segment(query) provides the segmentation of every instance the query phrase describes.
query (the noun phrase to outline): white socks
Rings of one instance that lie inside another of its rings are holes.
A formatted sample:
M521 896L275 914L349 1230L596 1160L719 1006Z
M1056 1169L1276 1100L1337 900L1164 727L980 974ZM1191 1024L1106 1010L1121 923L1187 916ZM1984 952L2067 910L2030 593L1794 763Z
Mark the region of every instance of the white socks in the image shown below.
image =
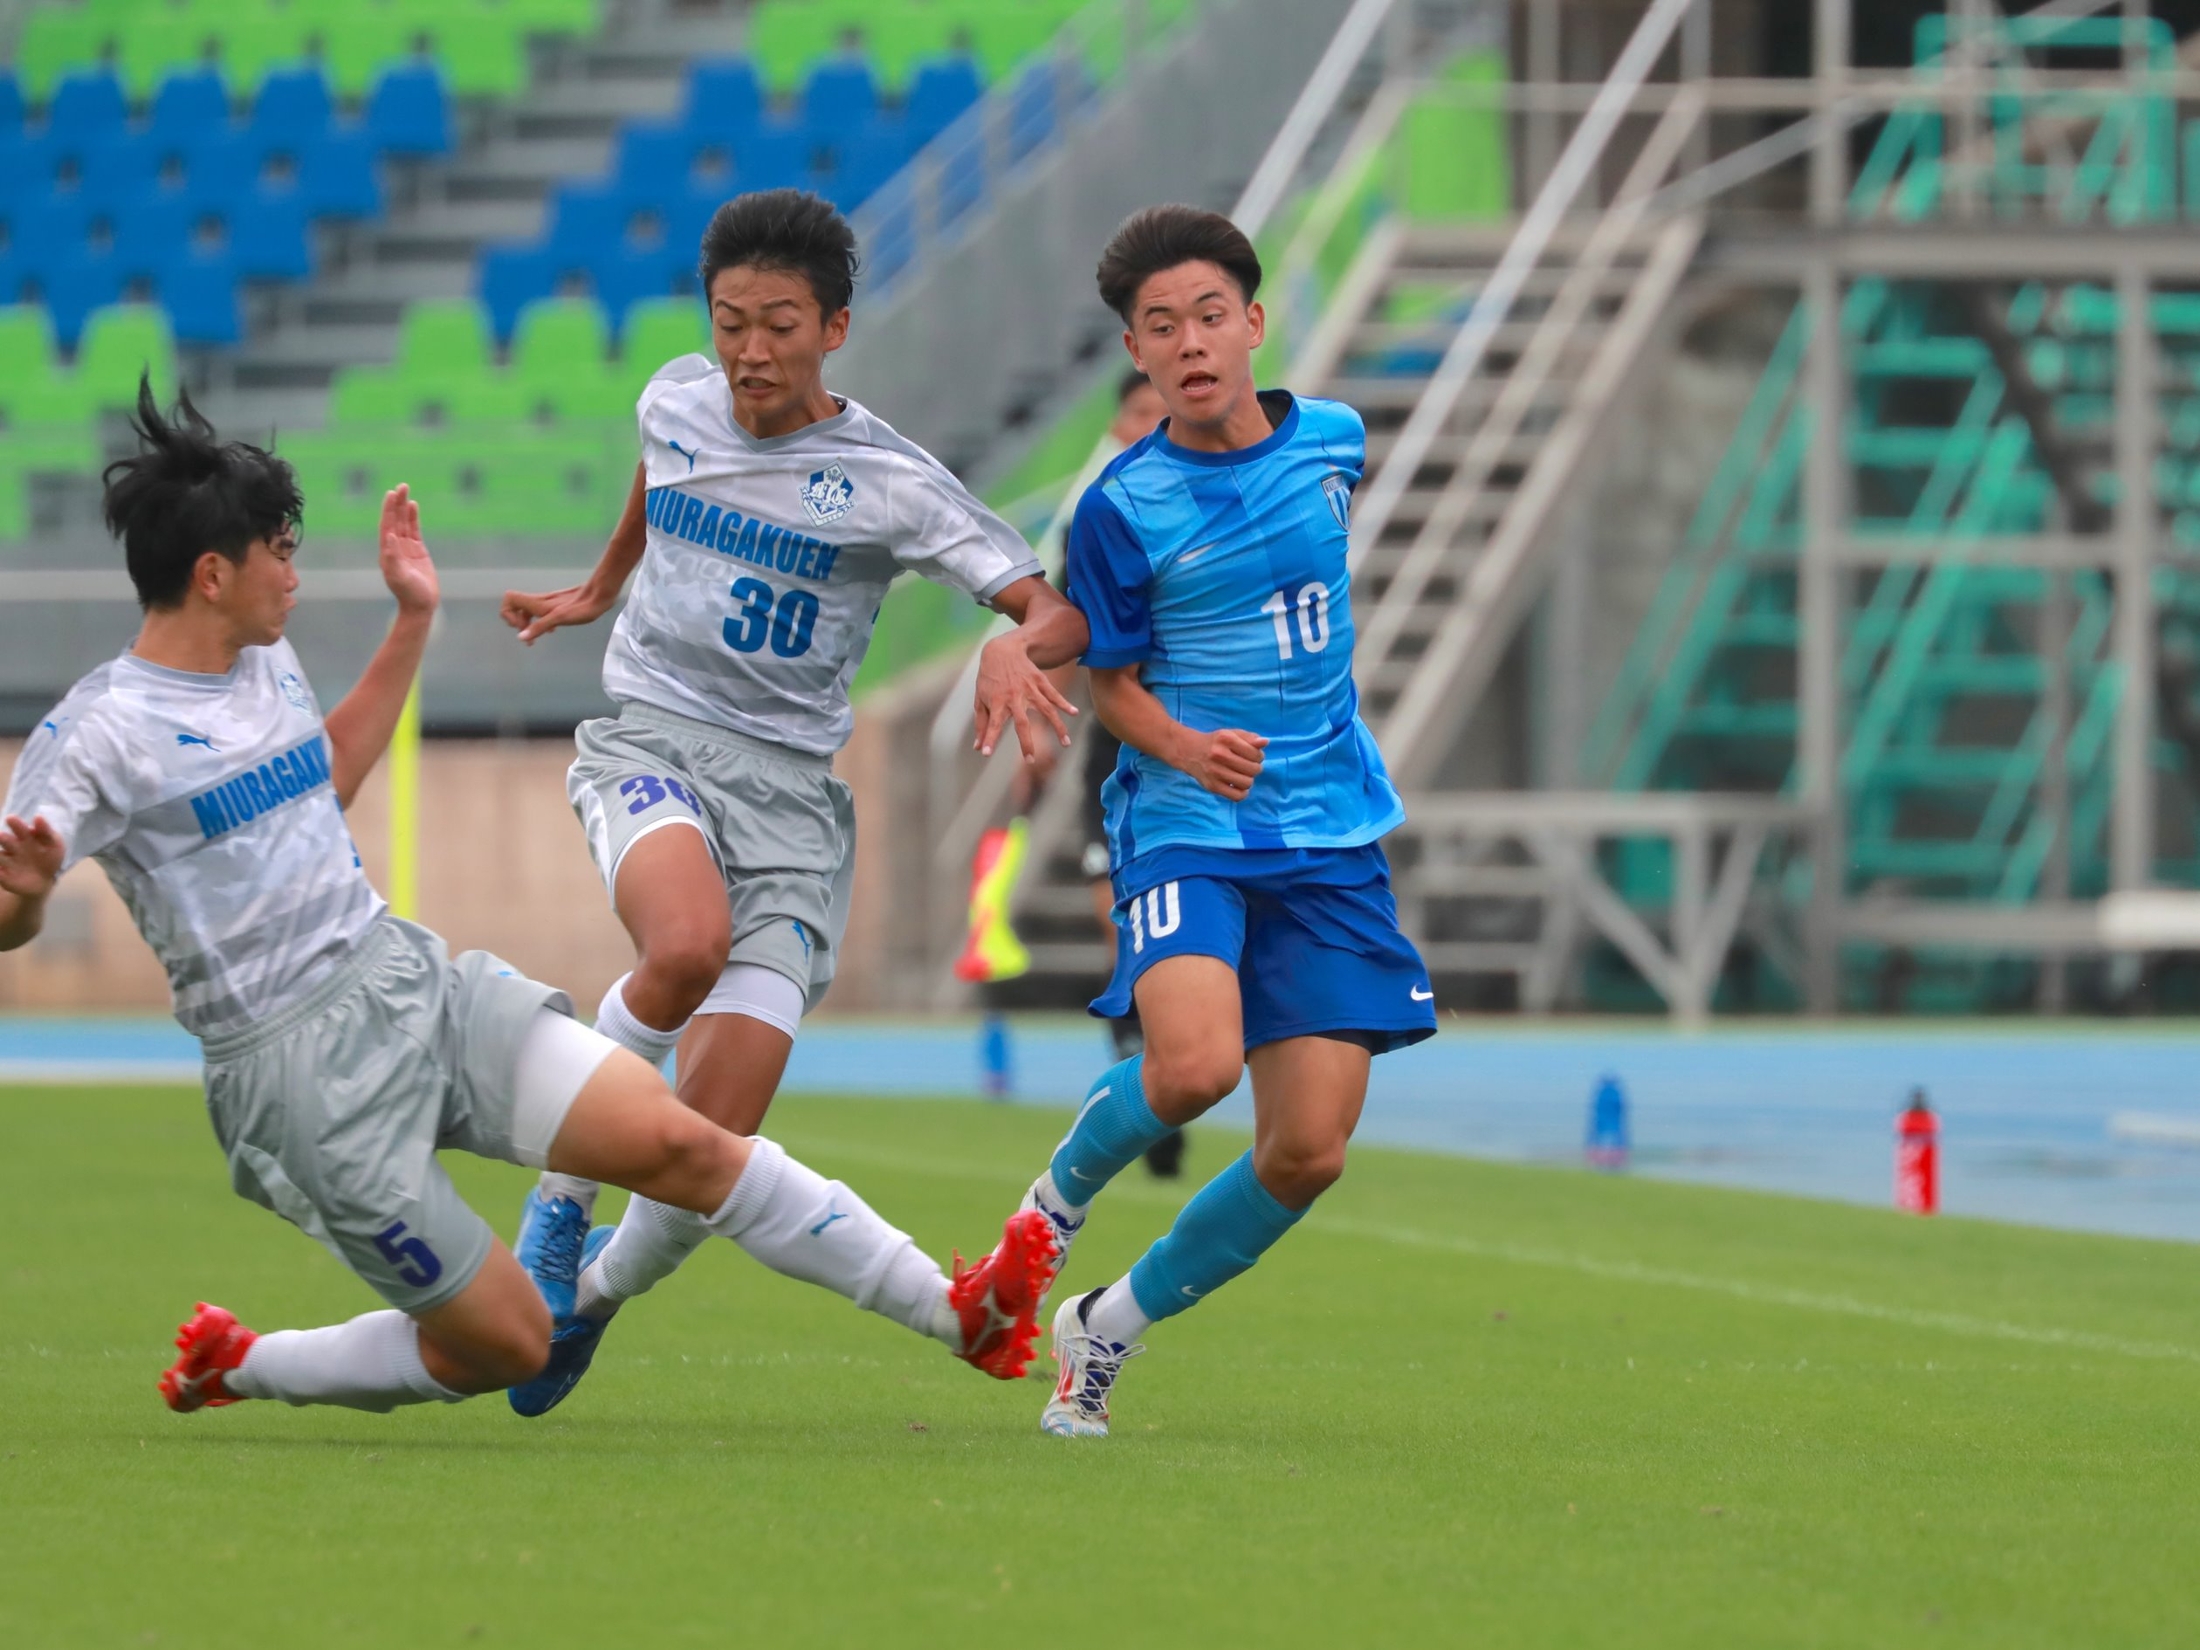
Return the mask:
M596 1261L581 1273L575 1302L578 1314L600 1320L609 1317L623 1301L644 1293L671 1275L711 1235L701 1215L634 1194L614 1234Z
M948 1301L948 1282L936 1263L842 1183L827 1181L772 1142L758 1136L750 1160L722 1206L707 1219L635 1198L605 1253L581 1277L579 1310L600 1317L671 1272L692 1247L685 1222L729 1239L774 1271L839 1292L860 1307L961 1350L961 1323Z
M267 1332L256 1339L239 1368L223 1375L224 1388L238 1397L281 1400L293 1405L324 1404L382 1413L403 1405L438 1401L456 1403L468 1396L443 1387L428 1374L420 1354L417 1325L406 1314L382 1309L327 1328Z
M613 1042L636 1054L654 1068L659 1068L676 1047L686 1025L663 1031L639 1021L627 1007L622 993L632 973L620 976L608 989L597 1010L595 1029ZM598 1184L582 1177L546 1172L540 1177L539 1190L544 1199L567 1198L579 1204L585 1216L592 1219Z
M1133 1345L1153 1324L1139 1307L1126 1276L1107 1288L1085 1316L1086 1328L1099 1339L1125 1346Z

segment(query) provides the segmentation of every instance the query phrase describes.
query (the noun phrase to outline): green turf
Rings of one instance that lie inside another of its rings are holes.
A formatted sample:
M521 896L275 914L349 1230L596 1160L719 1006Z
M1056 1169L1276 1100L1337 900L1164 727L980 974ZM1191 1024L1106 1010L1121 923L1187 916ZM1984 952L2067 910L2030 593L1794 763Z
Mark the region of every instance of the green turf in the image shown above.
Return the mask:
M0 1091L5 1257L0 1263L0 1643L11 1645L1202 1645L2171 1645L2200 1640L2193 1585L2200 1250L1368 1150L1326 1204L1256 1273L1156 1334L1120 1389L1114 1439L1070 1444L1037 1433L1040 1382L1005 1389L837 1300L768 1275L723 1244L620 1320L590 1381L550 1419L522 1424L495 1400L384 1417L259 1405L172 1418L153 1393L169 1325L203 1293L265 1327L335 1320L373 1304L313 1243L230 1195L196 1098L182 1091ZM1059 1116L963 1103L786 1101L773 1129L797 1153L852 1182L933 1250L980 1247L1059 1132ZM1111 1277L1166 1220L1178 1195L1126 1176L1078 1248L1072 1283ZM459 1181L507 1230L524 1175L462 1161ZM1236 1145L1214 1130L1194 1138L1192 1170L1210 1173Z

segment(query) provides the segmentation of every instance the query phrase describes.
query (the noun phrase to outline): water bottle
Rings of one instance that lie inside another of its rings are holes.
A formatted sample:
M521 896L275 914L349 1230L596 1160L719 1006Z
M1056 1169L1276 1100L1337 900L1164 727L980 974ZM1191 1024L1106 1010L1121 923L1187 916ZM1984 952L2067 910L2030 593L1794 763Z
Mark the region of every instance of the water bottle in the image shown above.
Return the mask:
M982 1021L980 1043L981 1091L988 1099L1005 1100L1010 1096L1013 1086L1010 1042L1007 1021L1002 1014L988 1014Z
M1894 1186L1895 1204L1899 1210L1924 1215L1937 1213L1938 1197L1937 1151L1938 1145L1938 1119L1929 1106L1925 1091L1920 1087L1912 1090L1907 1108L1899 1115L1896 1134Z
M1584 1154L1590 1166L1609 1173L1626 1168L1629 1150L1627 1103L1623 1089L1615 1075L1605 1075L1598 1083L1591 1099Z

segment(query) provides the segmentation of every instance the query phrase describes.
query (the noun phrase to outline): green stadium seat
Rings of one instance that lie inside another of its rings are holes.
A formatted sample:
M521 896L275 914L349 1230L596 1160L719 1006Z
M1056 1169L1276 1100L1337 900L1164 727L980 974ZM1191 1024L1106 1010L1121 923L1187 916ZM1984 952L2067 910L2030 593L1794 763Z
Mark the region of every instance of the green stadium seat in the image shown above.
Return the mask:
M973 53L989 83L1006 79L1028 59L1045 48L1056 31L1056 19L1049 9L1021 0L992 0L988 4L964 6L963 11Z
M1498 105L1476 106L1434 95L1416 99L1405 111L1399 129L1397 158L1402 171L1401 208L1408 217L1420 221L1490 220L1503 217L1509 209L1511 174L1502 112ZM1460 85L1502 85L1508 72L1502 58L1487 52L1464 56L1442 78Z
M946 5L913 0L909 4L877 6L864 24L865 52L882 87L905 89L918 66L927 61L950 53L960 26L959 14Z
M538 301L522 312L514 337L509 373L529 415L540 421L544 413L563 422L622 418L631 410L632 400L608 358L608 329L602 308L590 299L563 298Z
M357 366L339 370L331 392L330 424L348 427L412 423L416 409L411 385L398 377L394 370L385 367Z
M408 306L402 321L397 356L397 369L401 375L441 378L460 373L488 371L494 359L486 320L480 305L471 299L421 301Z
M750 15L745 46L768 92L788 92L798 88L811 66L819 59L833 54L839 47L842 18L820 0L763 0Z
M167 75L210 56L222 56L224 30L211 16L160 11L139 16L118 31L118 69L125 88L133 99L149 100Z
M518 95L526 86L529 66L523 30L508 18L477 12L451 15L428 31L432 40L432 49L454 93L465 97L506 98Z
M248 11L231 19L222 29L221 57L233 96L251 95L270 71L305 60L309 36L315 32L312 22L298 7L284 10Z
M651 375L670 361L688 353L711 353L709 329L703 307L698 300L666 297L639 302L628 309L624 327L620 374L629 407Z
M73 10L42 8L32 11L23 22L16 46L16 69L24 94L34 102L43 102L63 75L119 52L118 29L107 20Z
M340 16L328 18L319 24L323 60L330 86L337 97L363 98L384 66L410 55L421 26L393 8L360 6Z
M164 402L175 394L177 376L174 343L165 311L152 305L116 305L96 311L87 324L78 347L75 378L87 403L94 408L127 410L135 406L141 374L150 372L156 393Z

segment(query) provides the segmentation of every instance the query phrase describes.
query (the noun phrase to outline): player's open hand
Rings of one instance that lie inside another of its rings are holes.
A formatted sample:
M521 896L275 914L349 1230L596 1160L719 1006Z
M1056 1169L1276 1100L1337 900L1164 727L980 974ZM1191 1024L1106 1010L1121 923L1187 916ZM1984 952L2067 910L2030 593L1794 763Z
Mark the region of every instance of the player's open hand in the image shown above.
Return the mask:
M405 483L385 494L379 529L379 560L381 573L401 612L419 615L433 614L439 602L439 578L421 534L419 510Z
M65 854L61 835L41 817L27 820L10 815L0 825L0 889L23 899L38 900L50 893L61 872Z
M1079 714L1043 669L1031 660L1027 636L1018 632L996 637L981 648L974 706L976 731L975 748L990 758L1006 725L1013 722L1024 759L1037 763L1046 747L1039 727L1042 721L1051 728L1060 747L1069 746L1070 737L1064 717Z
M1239 729L1221 729L1208 734L1186 730L1189 735L1183 759L1176 764L1208 791L1231 802L1245 801L1264 764L1265 737Z
M590 624L612 606L616 595L604 595L590 582L538 595L507 590L498 609L504 622L518 633L519 640L526 645L562 626Z

